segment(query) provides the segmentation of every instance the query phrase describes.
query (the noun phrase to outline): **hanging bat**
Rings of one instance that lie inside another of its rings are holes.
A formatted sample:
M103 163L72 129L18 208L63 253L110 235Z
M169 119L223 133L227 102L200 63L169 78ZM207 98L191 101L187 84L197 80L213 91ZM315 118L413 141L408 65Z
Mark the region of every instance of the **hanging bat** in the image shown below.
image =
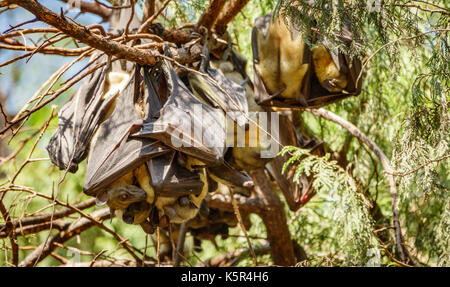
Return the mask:
M300 32L299 32L290 25L288 26L281 17L274 18L272 13L265 16L257 18L252 33L252 45L255 79L255 96L257 103L262 103L276 97L284 99L290 103L297 103L306 104L306 97L302 90L305 76L309 68L309 59L308 55L309 51Z
M248 128L244 128L236 124L230 130L227 126L227 139L231 139L232 147L229 153L231 156L230 162L227 166L235 167L240 170L249 171L257 168L264 167L267 162L271 160L270 158L265 158L261 156L261 151L268 151L271 146L270 140L270 136L262 137L267 134L258 126L258 117L246 114L249 124ZM245 70L246 60L236 52L230 46L223 55L223 59L219 60L211 60L211 65L222 72L225 77L235 83L245 87L245 94L247 105L248 112L266 112L268 110L256 104L253 97L252 84L249 80ZM262 128L268 132L271 129ZM238 144L238 136L243 138L239 138L240 144ZM216 180L226 184L226 182L222 181ZM252 128L256 133L251 132ZM268 120L270 127L270 117ZM231 178L227 176L222 178Z
M51 161L61 169L66 170L73 173L77 171L79 163L87 157L89 145L98 127L109 115L114 108L114 101L120 91L124 88L124 84L128 81L129 75L133 68L133 64L129 62L125 63L114 62L114 63L96 71L84 79L72 99L65 104L61 109L58 115L58 127L52 136L47 147ZM131 15L131 9L121 9L112 11L110 32L117 33L122 33L126 26L128 25L130 30L140 28L139 20L135 14L132 22L128 24ZM95 61L99 63L107 60L107 56L103 56ZM94 53L92 59L97 57L99 53Z
M135 102L141 82L139 69L137 67L135 72L124 89L117 98L114 110L111 114L108 119L101 124L91 142L90 153L88 160L84 191L88 195L95 195L104 190L117 179L141 166L148 160L153 157L166 153L170 151L168 147L155 140L147 138L130 138L131 133L142 126L143 120L136 111ZM149 105L147 97L144 105Z
M225 120L222 112L203 103L194 96L184 84L167 61L163 60L160 66L153 67L149 70L144 68L145 77L150 101L157 104L150 105L150 116L143 120L141 129L133 134L133 138L148 138L160 141L174 149L199 159L209 165L218 165L222 163L224 154L226 150L225 141Z
M252 45L254 68L255 99L258 104L282 108L300 108L305 107L316 108L340 100L349 96L359 94L361 86L355 87L355 79L361 67L359 60L355 59L351 61L348 56L341 53L330 53L321 43L311 52L303 39L303 35L290 23L285 23L281 16L274 19L272 13L256 19L252 32Z
M83 80L77 92L71 100L63 105L58 115L58 127L52 136L47 147L51 161L61 169L74 173L78 170L78 164L86 158L89 144L96 130L113 103L115 94L109 93L104 93L107 72L107 68L103 68L98 70Z

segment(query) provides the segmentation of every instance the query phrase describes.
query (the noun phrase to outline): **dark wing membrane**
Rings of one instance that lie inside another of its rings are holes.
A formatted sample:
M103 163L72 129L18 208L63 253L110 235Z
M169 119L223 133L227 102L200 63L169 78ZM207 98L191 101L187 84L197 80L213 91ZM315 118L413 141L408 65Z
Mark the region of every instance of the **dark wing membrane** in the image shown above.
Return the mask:
M172 152L150 159L147 163L148 170L150 175L150 183L157 195L168 197L173 196L177 197L190 194L196 195L200 194L203 188L204 184L201 180L199 174L194 172L191 172L178 164L175 158L177 153L176 151L172 151Z
M251 39L252 43L253 62L254 80L254 96L256 103L260 104L269 101L271 98L264 84L263 80L257 71L256 66L260 61L258 49L258 39L257 34L261 32L265 38L268 32L272 17L272 13L267 15L256 18L255 23L252 29Z
M151 139L141 139L129 138L130 133L138 126L142 125L142 120L137 113L134 106L135 84L136 77L135 74L117 99L115 108L111 115L106 121L102 123L97 132L96 136L93 140L88 161L87 171L84 189L85 193L89 195L93 195L123 175L136 168L151 158L165 153L169 151L167 147Z
M156 118L147 117L144 121L142 129L138 132L133 134L134 137L156 139L175 149L199 159L208 164L216 165L223 162L223 157L226 150L225 143L225 118L222 111L213 108L203 103L192 94L177 75L168 62L164 60L160 68L156 68L163 74L166 82L166 88L167 100L163 105ZM161 91L149 90L149 97L165 97L160 95ZM143 76L155 75L153 69L148 75L147 73Z
M242 127L248 124L248 107L245 88L225 77L222 71L211 68L209 62L209 51L206 49L201 65L200 74L191 72L188 76L191 89L196 95L208 100L210 102L216 107L220 107L226 114L240 126Z
M230 186L250 188L253 187L253 182L251 177L247 173L243 172L243 173L233 168L229 164L225 164L220 166L214 167L208 167L207 170L209 175L215 180L223 183Z
M76 172L78 168L78 164L86 158L89 144L95 131L113 102L114 98L113 96L103 100L103 88L105 83L106 67L95 72L89 77L83 81L74 98L64 105L59 113L58 127L51 138L47 148L51 161L61 169L67 169L71 172Z

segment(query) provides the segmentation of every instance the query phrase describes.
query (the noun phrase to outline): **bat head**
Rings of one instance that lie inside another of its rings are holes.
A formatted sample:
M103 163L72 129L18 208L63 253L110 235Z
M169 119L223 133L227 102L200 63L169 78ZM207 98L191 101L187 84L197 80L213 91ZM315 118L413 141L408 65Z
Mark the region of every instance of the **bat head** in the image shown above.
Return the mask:
M109 189L104 191L97 195L96 200L97 206L101 206L106 203L110 208L117 209L123 209L127 207L131 204L136 202L145 201L147 196L147 194L144 190L133 185L120 183L118 184L112 185Z

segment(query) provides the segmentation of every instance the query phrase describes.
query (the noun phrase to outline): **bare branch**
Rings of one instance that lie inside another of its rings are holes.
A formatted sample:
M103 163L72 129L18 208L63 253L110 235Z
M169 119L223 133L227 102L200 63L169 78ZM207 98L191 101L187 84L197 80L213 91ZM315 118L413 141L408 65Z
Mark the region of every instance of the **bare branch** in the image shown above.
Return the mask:
M210 30L216 22L217 19L222 9L226 2L226 0L211 0L209 5L201 16L198 22L197 27L199 28L203 26L204 27L208 30Z
M97 2L76 1L77 5L81 12L86 12L95 14L101 17L103 21L108 21L109 18L112 12L112 10L108 7L102 3L98 2ZM66 3L70 2L68 0L59 0Z
M66 228L62 231L59 232L49 240L48 240L46 244L42 244L35 250L26 257L18 266L25 267L29 267L34 265L37 263L36 260L42 260L52 252L58 246L54 243L63 243L91 227L96 223L86 218L82 218L72 223L67 223ZM102 221L110 217L109 208L105 208L100 210L94 211L90 216L96 219Z
M126 46L117 42L95 34L91 32L88 28L74 24L40 4L36 1L28 0L7 0L8 3L13 4L17 4L35 15L40 20L56 28L79 41L104 52L109 55L114 56L120 59L124 59L144 65L154 65L157 60L153 52L148 51Z

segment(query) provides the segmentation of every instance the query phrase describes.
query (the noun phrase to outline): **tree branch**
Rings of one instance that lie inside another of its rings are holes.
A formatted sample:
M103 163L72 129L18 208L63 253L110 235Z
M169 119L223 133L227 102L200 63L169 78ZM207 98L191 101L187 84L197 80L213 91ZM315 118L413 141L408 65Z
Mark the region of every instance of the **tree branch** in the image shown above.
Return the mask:
M16 228L15 232L18 234L23 235L23 227L31 225L37 225L42 224L48 222L51 218L53 214L46 214L37 216L27 218L23 220L16 220L11 223L11 228L8 228L6 224L0 224L0 238L6 237L11 229L12 228ZM75 209L65 208L61 210L54 213L53 220L65 217L76 212ZM92 198L73 206L80 210L82 210L94 206L95 202L95 198Z
M124 59L144 65L154 65L157 61L155 53L127 46L93 33L89 29L85 27L74 24L68 21L62 16L58 15L36 1L28 0L7 0L7 3L12 4L17 4L32 13L40 20L56 28L83 43L102 51L111 56L114 56L120 59Z
M25 258L19 265L21 267L29 267L35 265L37 260L41 261L53 251L58 246L54 243L63 243L67 241L71 238L77 235L91 227L97 223L87 218L81 218L73 223L66 223L66 228L58 233L49 240L48 240L46 244L42 244ZM94 211L91 215L94 219L102 221L109 218L110 216L109 208L105 208L103 209Z
M96 2L87 2L79 0L76 2L77 8L79 8L81 12L86 12L90 13L95 14L101 17L104 22L108 20L112 12L112 10ZM68 0L59 0L66 3L70 2Z
M226 31L228 23L232 21L235 16L239 13L248 2L250 0L230 0L232 1L228 2L224 9L217 20L215 25L214 27L216 31L219 36L223 34Z
M201 16L198 22L197 27L199 28L203 26L204 27L208 30L210 30L216 22L217 19L222 9L226 2L226 0L211 0L209 5Z

